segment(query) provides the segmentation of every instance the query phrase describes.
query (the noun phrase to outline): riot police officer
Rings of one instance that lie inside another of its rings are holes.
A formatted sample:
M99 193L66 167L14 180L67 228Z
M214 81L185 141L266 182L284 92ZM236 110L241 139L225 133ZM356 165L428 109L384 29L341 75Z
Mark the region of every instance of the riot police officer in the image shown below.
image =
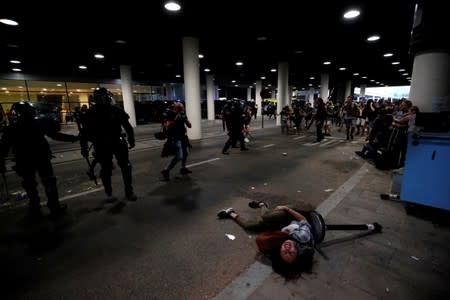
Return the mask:
M47 205L50 211L50 217L57 218L63 214L67 207L65 204L60 204L59 199L56 180L51 163L52 153L45 135L55 140L74 142L78 140L77 136L65 134L58 132L59 128L59 124L53 124L54 120L44 119L36 119L36 110L27 102L19 102L12 105L9 117L9 126L6 127L1 140L0 149L0 173L6 172L5 159L11 148L15 159L16 164L14 168L16 172L22 179L22 185L26 192L29 199L29 212L28 216L33 220L41 219L42 215L40 207L40 199L37 188L36 175L36 171L40 175L41 181L44 186L47 199Z
M135 146L134 130L129 122L129 115L123 110L113 104L112 93L105 88L97 88L93 94L91 104L84 117L80 132L81 153L86 159L89 153L88 148L88 142L92 142L95 153L95 157L101 165L100 175L107 198L106 202L113 202L117 199L112 195L112 184L111 180L113 165L112 158L115 157L121 170L125 188L125 196L128 201L136 201L137 198L133 191L132 182L132 167L129 158L129 154L128 150ZM121 130L125 129L125 133Z

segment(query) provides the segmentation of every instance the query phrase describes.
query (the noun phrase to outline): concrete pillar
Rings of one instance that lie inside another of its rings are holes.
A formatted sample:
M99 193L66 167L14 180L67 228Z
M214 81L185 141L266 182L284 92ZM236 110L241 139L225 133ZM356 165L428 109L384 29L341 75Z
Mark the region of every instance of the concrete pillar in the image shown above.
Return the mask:
M207 116L208 120L214 120L215 118L215 111L214 98L215 90L214 83L214 79L213 75L208 74L206 77L206 81L207 99Z
M324 100L325 104L328 100L329 92L329 74L327 73L322 73L321 75L320 92L320 97Z
M352 82L351 80L347 80L346 82L345 91L345 99L348 96L353 96Z
M262 115L262 99L261 95L262 87L262 81L257 79L255 89L255 94L257 109L257 115Z
M127 65L120 65L121 88L124 105L124 110L130 117L129 121L132 126L135 127L137 126L133 95L132 90L132 85L131 66Z
M281 125L281 119L279 114L284 106L287 105L289 97L288 90L288 70L289 64L286 62L280 62L278 66L278 79L277 88L278 92L277 97L277 113L276 124L277 126Z
M450 78L449 74L450 64L449 65L450 55L448 52L431 52L429 53L422 53L415 56L413 66L410 94L409 98L414 105L418 106L421 112L431 112L450 111Z
M251 99L251 94L252 88L250 85L247 89L247 101L250 101Z
M314 95L315 89L312 87L311 86L308 92L308 101L306 101L312 104L313 107L314 105Z
M365 94L366 84L361 84L360 87L360 98L364 98L365 96Z
M201 127L201 107L200 103L201 99L200 92L200 81L199 60L198 56L199 52L198 38L194 37L182 37L183 55L183 61L185 96L185 108L187 116L192 124L192 128L188 129L189 138L193 140L197 140L202 138Z

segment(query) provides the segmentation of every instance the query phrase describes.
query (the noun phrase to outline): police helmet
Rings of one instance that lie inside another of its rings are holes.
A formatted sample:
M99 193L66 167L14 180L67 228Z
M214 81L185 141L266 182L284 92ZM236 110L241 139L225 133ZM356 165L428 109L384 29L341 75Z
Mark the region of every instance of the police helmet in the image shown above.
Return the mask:
M101 87L103 88L98 88L94 90L92 103L98 105L109 105L113 104L113 97L112 93L105 88Z
M36 111L34 107L33 107L27 102L22 101L20 102L14 103L11 108L9 114L9 119L11 123L24 122L29 121L34 119L36 115Z

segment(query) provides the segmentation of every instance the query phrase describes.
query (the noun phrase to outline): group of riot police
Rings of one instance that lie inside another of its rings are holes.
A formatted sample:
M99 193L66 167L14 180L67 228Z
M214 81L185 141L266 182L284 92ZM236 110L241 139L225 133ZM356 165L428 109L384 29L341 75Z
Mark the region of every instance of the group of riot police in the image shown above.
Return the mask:
M222 110L222 116L223 128L227 130L229 138L227 140L222 150L222 154L227 155L229 154L228 150L231 146L236 147L237 142L239 142L241 151L249 151L245 144L244 128L250 121L252 115L249 107L246 101L240 100L229 100L224 106Z
M79 130L79 135L69 135L58 132L51 126L45 124L46 120L37 119L35 109L27 102L18 102L12 105L9 114L9 125L4 129L0 144L0 173L4 174L6 170L5 160L11 150L15 164L13 168L22 179L22 185L29 199L29 207L28 216L32 221L42 219L39 194L37 189L36 172L40 176L47 198L47 206L50 212L50 219L58 219L65 213L67 206L59 201L56 179L51 163L52 153L46 136L55 140L73 142L79 141L81 146L81 154L88 160L90 144L94 150L95 158L101 166L100 175L106 195L106 202L113 202L118 199L113 197L111 180L113 165L112 160L115 156L118 165L121 169L125 188L125 198L130 201L136 201L137 198L133 191L132 182L132 168L129 160L128 151L135 146L134 130L130 123L128 114L120 108L114 105L114 100L111 92L104 88L97 88L90 99L90 105L88 109L79 112L76 118Z

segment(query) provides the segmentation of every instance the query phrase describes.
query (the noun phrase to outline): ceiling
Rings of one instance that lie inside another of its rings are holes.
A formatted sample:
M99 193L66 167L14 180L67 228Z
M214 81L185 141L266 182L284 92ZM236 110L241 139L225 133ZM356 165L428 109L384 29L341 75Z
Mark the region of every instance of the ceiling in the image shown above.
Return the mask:
M289 84L300 88L317 87L320 83L320 74L326 72L330 74L330 88L351 78L354 83L370 86L410 84L406 77L411 76L413 58L409 53L410 34L413 22L415 1L411 0L302 1L202 0L195 1L180 0L183 9L177 13L169 13L163 9L163 0L141 1L129 1L104 4L96 2L71 1L44 3L9 1L13 3L2 4L0 18L10 18L19 22L19 26L8 26L0 24L0 73L3 79L11 73L11 59L21 60L20 67L23 75L40 74L39 79L69 78L74 81L99 80L98 78L119 79L119 64L131 64L133 73L133 79L142 83L181 82L184 78L175 78L177 74L183 74L181 37L186 36L196 36L199 40L200 53L205 56L200 61L201 75L205 74L203 70L208 67L219 85L229 85L233 79L241 86L246 86L265 76L264 84L277 85L277 73L269 71L277 67L279 62L289 62ZM362 14L355 20L347 21L341 16L349 8L358 8ZM377 42L368 43L365 38L376 33L381 37ZM97 61L93 55L99 51L106 57ZM393 57L382 57L387 52L393 53ZM243 61L243 66L236 66L235 61ZM79 65L87 66L86 70L77 69ZM323 61L330 61L331 65L324 65ZM345 67L346 71L339 71L339 67ZM391 65L395 60L399 65ZM119 45L118 40L126 42Z

